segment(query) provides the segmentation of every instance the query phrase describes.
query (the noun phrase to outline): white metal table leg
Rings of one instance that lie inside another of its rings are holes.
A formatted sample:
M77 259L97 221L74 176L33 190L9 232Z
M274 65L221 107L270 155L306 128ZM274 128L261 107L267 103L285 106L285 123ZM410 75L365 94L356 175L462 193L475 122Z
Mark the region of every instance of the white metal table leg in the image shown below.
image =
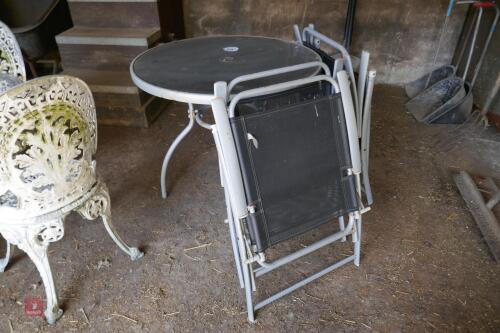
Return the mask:
M192 104L189 104L188 114L189 120L188 124L175 139L172 144L169 148L164 158L161 171L161 192L164 199L167 197L166 184L166 176L168 168L168 165L176 148L192 129L194 125L195 119L195 112L193 108Z

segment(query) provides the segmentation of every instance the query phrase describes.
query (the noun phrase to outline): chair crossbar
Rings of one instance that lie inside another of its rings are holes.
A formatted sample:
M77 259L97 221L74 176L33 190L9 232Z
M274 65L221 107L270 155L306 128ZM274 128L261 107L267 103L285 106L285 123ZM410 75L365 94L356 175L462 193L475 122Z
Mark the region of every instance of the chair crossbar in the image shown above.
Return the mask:
M320 249L352 233L353 228L354 224L354 218L350 216L348 225L345 229L335 233L312 244L308 246L290 254L280 258L275 261L271 263L259 262L258 263L261 267L254 270L256 277L259 277L280 267L300 258Z
M312 275L289 287L283 290L260 302L255 305L254 309L257 310L283 297L304 286L327 274L332 271L352 261L356 260L356 255L352 255L339 261Z

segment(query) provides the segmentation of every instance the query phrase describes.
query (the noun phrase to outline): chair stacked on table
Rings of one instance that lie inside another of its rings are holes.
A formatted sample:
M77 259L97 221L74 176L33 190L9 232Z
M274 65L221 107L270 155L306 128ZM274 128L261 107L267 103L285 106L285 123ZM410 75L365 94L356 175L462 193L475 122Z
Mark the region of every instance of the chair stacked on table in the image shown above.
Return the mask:
M249 322L255 320L255 311L350 262L360 265L361 215L370 209L362 203L362 168L356 112L348 74L344 71L338 71L335 78L326 63L315 62L238 77L228 84L220 81L214 85L216 96L212 104L215 121L212 129L219 156L222 181L225 193L229 228L240 285L245 291L246 302ZM350 235L354 244L353 254L332 264L300 281L255 304L253 293L257 288L257 278L313 252L338 240L344 240ZM308 246L270 262L266 259L266 251L274 246L314 229L325 237ZM302 70L309 67L320 67L323 74L243 91L237 91L238 84L244 81L251 80ZM319 228L325 224L338 222L339 230L332 234Z
M167 105L168 101L150 95L137 88L132 82L129 72L130 62L140 53L168 38L171 22L163 23L163 32L160 26L160 17L169 19L175 15L182 17L182 12L173 5L179 1L172 1L161 6L159 0L132 1L101 0L97 1L79 0L68 0L74 27L60 34L56 38L61 58L64 74L79 77L89 84L95 99L99 124L141 127L148 127L151 123Z

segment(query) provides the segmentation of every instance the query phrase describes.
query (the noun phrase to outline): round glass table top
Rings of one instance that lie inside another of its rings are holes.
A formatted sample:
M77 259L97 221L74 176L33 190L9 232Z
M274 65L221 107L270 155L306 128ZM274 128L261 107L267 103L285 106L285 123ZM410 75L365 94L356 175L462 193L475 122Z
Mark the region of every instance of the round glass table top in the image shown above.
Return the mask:
M144 52L135 58L131 65L131 73L134 83L143 90L153 95L182 102L198 104L209 104L214 95L214 83L220 81L229 82L239 76L267 70L321 60L315 52L301 45L295 43L273 38L248 36L216 36L212 37L200 37L171 42L157 46ZM315 75L319 70L319 66L303 70L272 77L244 82L235 87L234 92Z

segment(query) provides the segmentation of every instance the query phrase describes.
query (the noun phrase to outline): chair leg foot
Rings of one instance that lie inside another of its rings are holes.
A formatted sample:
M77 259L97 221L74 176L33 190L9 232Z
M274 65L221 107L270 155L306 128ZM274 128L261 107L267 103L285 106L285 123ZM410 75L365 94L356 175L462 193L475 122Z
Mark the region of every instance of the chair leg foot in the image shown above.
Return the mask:
M78 209L78 211L85 219L94 220L101 216L104 225L109 235L122 251L129 255L132 260L138 260L145 254L137 249L138 248L128 246L121 238L116 231L112 223L110 201L109 193L105 185L101 183L99 188L96 192L83 206Z
M51 325L55 324L56 321L62 316L63 312L64 311L56 306L55 307L51 309L47 308L44 312L45 317L48 323Z
M139 249L135 247L131 247L130 250L130 256L132 261L135 261L143 257L144 256L144 252L140 251Z
M128 246L121 238L116 231L111 221L111 215L105 214L101 216L104 225L108 233L118 247L124 252L129 255L132 261L136 261L144 256L144 253L137 248Z

